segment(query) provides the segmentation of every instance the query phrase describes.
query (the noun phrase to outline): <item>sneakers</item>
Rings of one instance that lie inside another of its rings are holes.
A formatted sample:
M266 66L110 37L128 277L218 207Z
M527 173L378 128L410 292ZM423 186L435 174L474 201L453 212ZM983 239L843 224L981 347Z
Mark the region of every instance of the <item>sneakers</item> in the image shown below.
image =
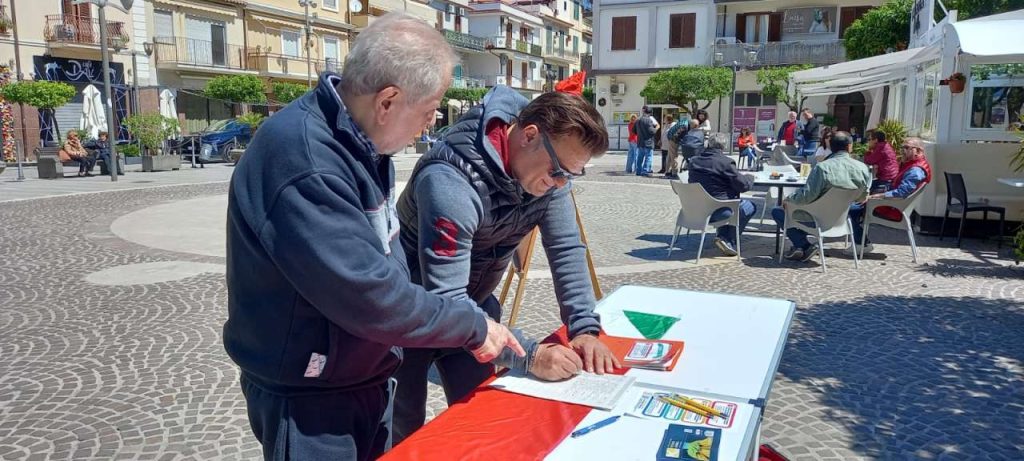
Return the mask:
M819 254L820 248L817 244L811 244L807 249L803 251L803 256L801 261L805 262L809 261Z
M803 260L804 254L803 249L799 248L793 247L788 254L784 255L784 258L788 260Z
M715 237L714 243L719 250L726 256L737 256L738 254L733 245L729 242L723 239Z
M874 247L872 243L867 243L865 246L857 245L857 255L861 256L867 253L873 252ZM848 246L848 247L844 249L844 255L853 257L853 253L852 246Z

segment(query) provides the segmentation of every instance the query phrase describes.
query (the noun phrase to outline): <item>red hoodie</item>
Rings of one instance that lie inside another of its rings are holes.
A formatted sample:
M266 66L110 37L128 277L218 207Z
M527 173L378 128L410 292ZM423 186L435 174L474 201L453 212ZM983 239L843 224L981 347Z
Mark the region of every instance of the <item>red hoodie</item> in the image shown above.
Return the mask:
M876 165L876 178L880 180L893 181L897 179L899 171L899 166L897 161L895 152L892 147L888 142L876 142L873 148L864 156L864 163L871 165Z

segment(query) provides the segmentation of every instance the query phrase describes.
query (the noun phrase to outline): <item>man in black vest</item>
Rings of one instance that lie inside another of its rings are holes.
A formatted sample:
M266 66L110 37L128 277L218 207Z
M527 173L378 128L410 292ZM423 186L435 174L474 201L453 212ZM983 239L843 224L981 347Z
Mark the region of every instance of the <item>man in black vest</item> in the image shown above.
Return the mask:
M500 319L501 308L493 294L520 241L539 225L563 321L567 327L571 348L528 340L515 332L528 354L522 359L503 352L493 363L550 380L565 379L582 369L602 374L618 366L617 360L597 336L600 330L599 316L593 311L596 303L570 193L570 179L583 175L586 162L607 150L608 136L601 115L582 98L564 93L545 93L531 102L509 87L497 86L474 108L447 131L444 139L420 159L398 203L401 242L406 252L413 281L433 292L457 299L467 297L477 302L493 319ZM409 435L424 423L429 367L435 364L441 376L449 404L461 399L494 372L494 365L480 364L462 349L405 349L405 360L396 375L398 382L394 420L396 441Z

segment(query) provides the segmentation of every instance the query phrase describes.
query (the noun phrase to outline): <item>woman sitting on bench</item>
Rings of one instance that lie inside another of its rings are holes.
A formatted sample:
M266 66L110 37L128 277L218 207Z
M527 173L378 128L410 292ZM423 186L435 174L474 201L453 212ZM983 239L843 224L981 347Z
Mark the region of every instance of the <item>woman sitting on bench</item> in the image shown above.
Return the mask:
M71 161L75 161L79 163L79 169L78 176L93 176L91 171L95 164L95 160L83 146L77 132L72 131L68 133L66 142L58 152L61 162Z

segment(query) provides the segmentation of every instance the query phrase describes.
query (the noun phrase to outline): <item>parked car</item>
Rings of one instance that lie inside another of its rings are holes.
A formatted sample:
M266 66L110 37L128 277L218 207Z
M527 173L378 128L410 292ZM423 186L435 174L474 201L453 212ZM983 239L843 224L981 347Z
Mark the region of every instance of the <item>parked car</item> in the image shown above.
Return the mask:
M229 162L229 150L240 144L247 144L251 138L251 127L232 119L215 122L198 134L197 142L187 142L183 145L181 150L184 160L191 161L191 156L196 155L196 163ZM193 150L193 145L198 152L198 156Z

